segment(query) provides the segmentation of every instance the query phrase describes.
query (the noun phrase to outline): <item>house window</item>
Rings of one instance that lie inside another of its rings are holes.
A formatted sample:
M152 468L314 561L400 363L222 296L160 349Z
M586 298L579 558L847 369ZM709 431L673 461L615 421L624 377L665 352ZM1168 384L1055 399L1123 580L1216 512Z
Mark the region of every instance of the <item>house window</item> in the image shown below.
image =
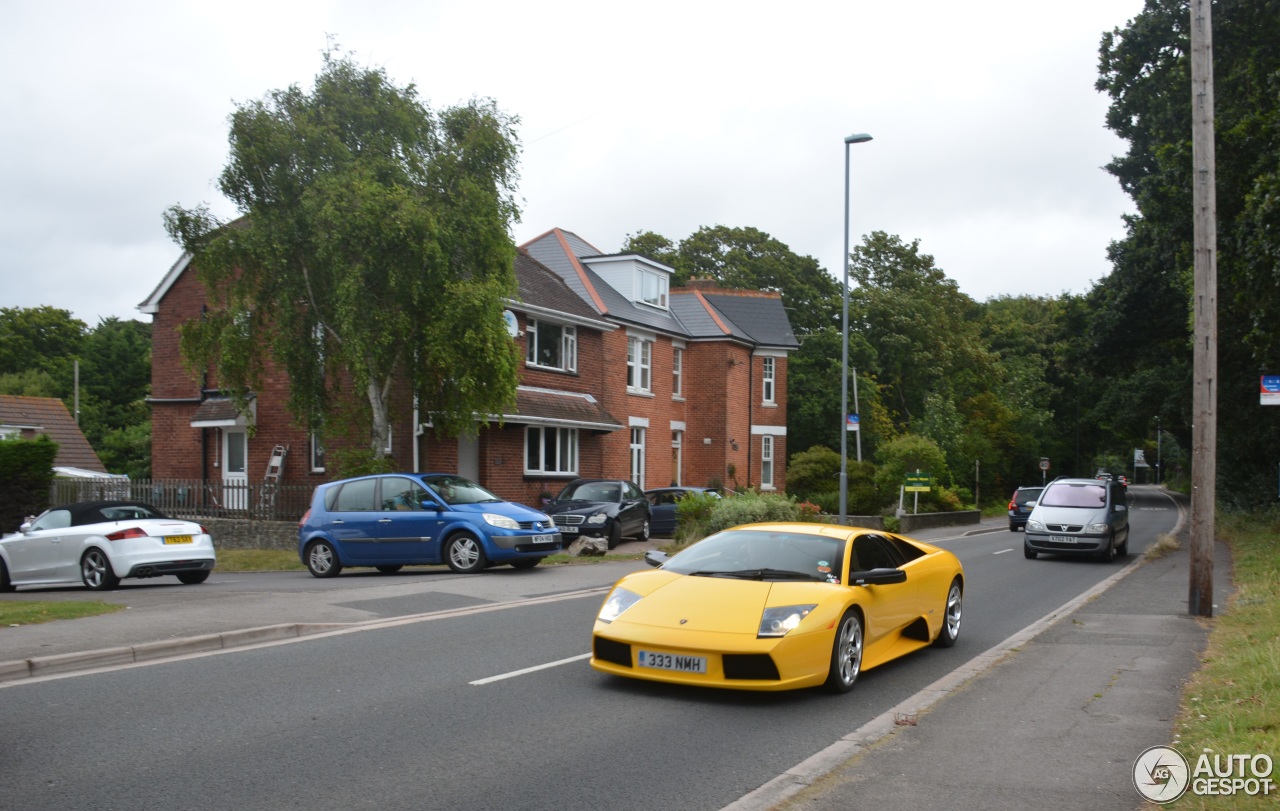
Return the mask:
M680 486L682 482L682 457L683 431L677 430L672 430L672 469L673 473L672 480L674 486Z
M676 347L673 351L673 397L682 397L683 393L682 388L682 377L683 355L684 350Z
M775 401L775 359L771 357L764 357L763 362L762 385L762 399L765 404L773 404Z
M651 392L651 363L653 342L634 337L628 339L627 378L627 386L630 391L647 393Z
M576 371L576 327L529 319L527 323L526 335L527 339L527 353L526 360L528 364L565 371Z
M631 458L631 480L643 490L645 486L645 450L644 446L645 434L645 427L632 427L630 452Z
M774 490L774 473L773 469L774 445L774 436L764 434L761 438L761 490Z
M637 286L639 293L639 300L645 304L666 309L668 305L668 290L669 280L666 275L640 269L637 273Z
M576 474L578 467L578 429L529 426L526 430L526 449L525 472L529 474Z
M312 433L310 436L310 470L314 473L325 472L325 452L323 444L318 434Z

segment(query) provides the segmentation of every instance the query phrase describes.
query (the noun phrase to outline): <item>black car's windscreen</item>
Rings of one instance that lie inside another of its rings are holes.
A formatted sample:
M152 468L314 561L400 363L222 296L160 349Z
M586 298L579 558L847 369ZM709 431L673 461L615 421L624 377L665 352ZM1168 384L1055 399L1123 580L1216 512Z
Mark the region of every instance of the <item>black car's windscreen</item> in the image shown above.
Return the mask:
M594 502L617 503L621 501L621 486L615 482L585 482L567 486L556 498L560 501L589 501Z
M843 540L825 536L781 531L745 530L727 530L702 540L668 560L661 568L681 574L735 572L746 570L768 569L795 572L822 578L839 577L845 553L845 544Z

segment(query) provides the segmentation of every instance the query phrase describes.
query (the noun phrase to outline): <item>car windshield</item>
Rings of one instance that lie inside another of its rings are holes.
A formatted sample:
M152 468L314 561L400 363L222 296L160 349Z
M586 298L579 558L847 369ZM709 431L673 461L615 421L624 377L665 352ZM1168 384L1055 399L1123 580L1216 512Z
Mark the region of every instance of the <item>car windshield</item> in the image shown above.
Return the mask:
M501 499L475 482L460 476L452 475L432 475L423 477L424 484L438 497L448 505L501 502Z
M616 503L621 501L621 488L618 482L584 482L568 485L556 499L560 501L586 501Z
M747 530L727 530L705 538L663 563L663 570L689 575L743 577L755 579L793 579L798 576L828 582L838 582L845 553L845 544L843 540L820 535L781 531Z
M1090 483L1060 483L1051 485L1042 495L1038 502L1038 506L1053 507L1099 508L1106 504L1106 485Z

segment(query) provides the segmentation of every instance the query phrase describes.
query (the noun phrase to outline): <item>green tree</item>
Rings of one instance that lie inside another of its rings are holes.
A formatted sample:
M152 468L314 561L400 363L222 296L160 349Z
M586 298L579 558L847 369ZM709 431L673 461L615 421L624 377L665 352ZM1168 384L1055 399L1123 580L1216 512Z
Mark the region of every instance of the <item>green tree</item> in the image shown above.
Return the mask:
M73 317L69 311L48 306L30 308L0 308L0 374L20 373L33 368L59 376L69 376L71 361L78 354L87 329L86 323Z
M1124 27L1102 37L1097 87L1111 98L1106 124L1130 145L1106 167L1134 201L1138 213L1127 219L1127 236L1112 247L1113 271L1091 299L1097 314L1092 325L1098 346L1093 374L1099 378L1109 369L1114 377L1101 411L1117 441L1137 445L1153 433L1157 415L1182 446L1190 446L1190 332L1192 252L1192 191L1196 169L1191 160L1190 8L1187 0L1147 0L1144 9ZM1219 495L1255 501L1274 497L1274 449L1280 442L1280 425L1257 419L1256 379L1260 370L1273 369L1280 352L1280 262L1280 169L1280 50L1273 47L1280 35L1280 0L1218 0L1213 7L1213 30L1218 260L1218 452L1232 463L1219 466Z
M414 86L396 87L382 69L366 69L329 51L311 94L293 86L237 107L231 118L231 160L220 176L220 188L244 216L230 224L217 221L204 206L191 210L175 206L165 216L169 232L191 255L216 307L182 330L183 353L196 369L215 364L220 385L238 398L261 381L267 354L290 375L290 410L310 429L333 432L354 392L362 396L372 458L381 457L389 429L389 403L395 382L403 380L439 430L454 434L478 431L475 414L504 413L514 402L519 364L502 319L503 302L516 293L511 228L519 214L514 195L518 150L514 119L500 112L493 101L477 100L433 114L420 99Z

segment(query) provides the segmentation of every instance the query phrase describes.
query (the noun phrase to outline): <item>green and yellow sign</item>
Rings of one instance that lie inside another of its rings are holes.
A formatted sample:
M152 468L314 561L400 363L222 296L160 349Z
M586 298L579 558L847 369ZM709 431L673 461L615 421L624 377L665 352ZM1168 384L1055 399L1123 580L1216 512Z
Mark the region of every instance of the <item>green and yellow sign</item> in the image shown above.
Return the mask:
M931 475L918 474L907 474L905 478L905 486L904 488L906 492L927 492L931 490Z

